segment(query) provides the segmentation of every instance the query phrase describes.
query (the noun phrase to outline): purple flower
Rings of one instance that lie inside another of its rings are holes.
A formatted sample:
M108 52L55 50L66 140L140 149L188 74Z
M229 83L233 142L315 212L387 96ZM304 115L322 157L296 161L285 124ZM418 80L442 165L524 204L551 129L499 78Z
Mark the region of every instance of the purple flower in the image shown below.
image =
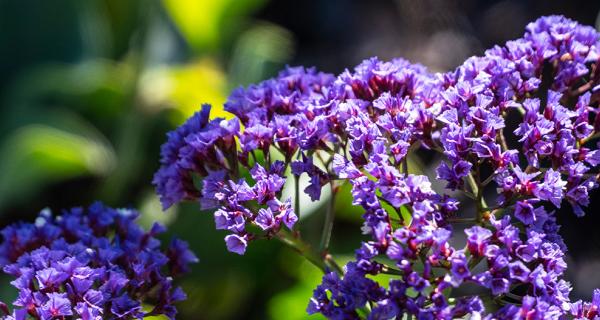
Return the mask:
M87 303L83 302L79 302L75 308L76 312L80 316L82 320L98 320L102 319L101 312L101 311L96 308L92 307L90 307Z
M69 278L68 274L57 270L51 267L36 272L36 277L39 284L40 290L51 289L60 286L65 280Z
M268 208L266 209L260 209L257 216L255 220L255 222L260 228L264 230L268 230L274 227L275 227L276 223L275 218L273 215L272 211Z
M247 245L247 238L244 236L240 236L236 234L232 234L225 237L225 240L228 251L242 255L245 253Z
M256 195L256 199L260 204L264 204L269 200L273 199L277 193L281 190L285 182L285 179L279 175L268 172L262 167L260 165L256 165L251 171L252 177L255 179L256 183L253 189Z
M71 303L67 297L66 293L54 293L48 293L47 296L48 299L46 303L41 306L38 310L40 315L42 319L52 319L56 317L61 317L74 315L71 307Z
M141 303L156 302L158 290L164 298L157 302L157 308L173 311L168 314L160 311L155 314L164 314L173 319L176 313L173 304L178 293L171 285L172 277L188 270L188 264L198 261L185 242L175 239L166 253L161 251L160 241L154 237L166 229L157 223L147 232L135 223L139 215L136 211L125 209L112 209L97 202L88 208L75 208L64 211L60 216L54 216L48 211L41 212L34 224L19 223L6 227L1 234L11 236L0 243L0 254L3 270L17 279L10 283L19 290L19 296L13 305L29 311L36 310L41 319L51 319L70 316L97 320L103 317L117 317L128 320L145 316L141 309ZM17 319L23 315L17 308L13 313ZM29 234L27 238L13 237L20 234Z
M446 180L448 182L447 189L455 190L462 187L464 183L463 178L467 176L471 170L472 164L463 160L461 160L456 163L451 168L443 161L437 169L437 178Z
M357 178L363 174L356 167L353 163L349 162L342 156L336 153L333 157L332 168L333 166L333 172L337 174L339 178L346 179L352 179Z
M465 230L465 234L467 235L467 245L470 252L474 255L478 256L483 255L487 246L489 242L490 237L492 236L492 232L490 230L477 226L475 226Z
M292 171L293 175L300 175L306 172L310 177L310 184L304 190L307 195L309 195L312 201L320 200L322 186L328 182L328 175L315 165L314 166L312 158L308 158L304 156L302 161L296 161L291 163Z
M502 294L508 292L510 283L508 279L502 278L495 278L491 279L490 284L491 290L493 295L497 295Z
M197 113L176 130L169 133L167 142L161 148L161 167L154 177L153 181L165 209L183 200L190 200L198 198L200 194L193 184L192 170L205 177L209 168L222 165L235 148L233 137L240 129L237 120L227 121L219 118L209 121L210 105L203 105L201 112Z
M544 182L539 189L535 191L535 195L539 198L543 200L549 201L555 205L553 206L559 207L563 199L563 188L566 186L567 182L562 180L559 172L549 169L545 174L544 178Z
M190 250L187 242L177 239L173 239L170 244L166 254L169 260L169 267L171 268L171 272L174 274L186 273L190 271L189 266L192 263L198 263L199 260L194 253Z
M532 204L531 201L530 201L524 200L526 201L519 201L516 203L514 215L517 218L523 223L526 225L529 225L534 223L536 219L535 213L535 209L534 209Z
M523 282L527 282L528 276L530 271L525 264L524 264L520 261L515 261L509 265L510 275L511 279L515 279Z
M127 318L125 317L135 318L140 317L141 313L141 307L140 303L130 298L127 294L124 294L119 297L112 300L112 303L110 311L116 316L120 318Z
M465 256L461 254L451 259L451 265L452 263L451 269L452 275L456 282L459 283L463 280L471 275Z
M298 220L297 216L294 212L291 205L291 199L288 198L285 202L281 202L275 199L270 201L267 203L271 211L277 213L276 217L275 217L278 222L282 222L288 229L292 230L295 224Z

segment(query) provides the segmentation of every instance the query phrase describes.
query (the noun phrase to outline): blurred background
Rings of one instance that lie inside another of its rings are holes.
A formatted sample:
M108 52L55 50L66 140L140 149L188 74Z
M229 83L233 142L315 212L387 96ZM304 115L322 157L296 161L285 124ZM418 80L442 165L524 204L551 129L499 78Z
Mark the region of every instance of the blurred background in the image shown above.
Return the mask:
M276 242L253 243L244 257L226 253L222 232L215 230L211 213L200 212L196 204L183 205L163 213L150 183L158 164L158 153L167 131L174 129L205 102L215 104L216 115L222 115L221 106L231 89L273 76L286 64L312 66L336 74L373 55L385 59L401 56L428 66L433 72L453 69L469 56L523 34L525 24L544 14L562 14L588 25L600 26L599 1L489 1L407 0L385 1L336 0L275 1L263 0L54 0L0 0L0 228L19 219L31 219L44 207L55 209L88 204L97 198L112 206L140 208L145 226L156 220L169 224L170 232L190 242L201 261L189 276L180 281L190 298L180 305L180 319L319 319L304 315L309 296L320 279L319 271ZM594 287L600 287L600 206L594 201L583 219L576 219L565 205L559 217L570 253L569 279L575 284L574 298L589 298ZM359 243L360 212L341 199L338 204L332 249L339 258L350 257ZM302 225L308 238L315 240L323 218L319 204L314 204ZM0 299L12 301L14 294L6 278L0 278Z

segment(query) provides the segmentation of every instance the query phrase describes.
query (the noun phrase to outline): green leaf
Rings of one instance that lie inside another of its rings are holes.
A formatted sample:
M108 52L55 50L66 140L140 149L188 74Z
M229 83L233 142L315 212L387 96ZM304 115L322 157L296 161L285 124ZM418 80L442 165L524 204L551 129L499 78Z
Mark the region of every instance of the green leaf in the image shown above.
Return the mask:
M236 45L230 66L230 82L232 86L245 85L264 79L280 69L282 65L291 59L294 50L292 34L287 30L277 25L265 23L262 23L253 27L241 35Z
M24 199L48 183L83 175L105 175L112 171L116 164L115 154L110 145L103 139L90 132L86 135L73 132L50 125L40 124L32 124L20 128L13 132L4 142L1 149L3 157L0 158L0 171L3 175L0 181L0 208L12 201Z
M139 224L146 229L150 229L152 225L156 222L158 222L166 226L171 225L177 218L177 207L172 207L163 212L162 207L157 195L151 188L144 194L141 203L138 207L140 213Z
M405 225L408 226L411 224L412 220L412 214L410 211L407 206L403 205L400 207L400 211Z
M247 15L250 11L259 7L266 1L263 0L162 0L163 4L167 12L179 30L190 46L198 51L208 49L216 49L221 46L224 36L231 32L240 27L243 22L243 16Z
M347 221L351 221L359 224L363 221L362 214L364 214L364 210L361 206L353 205L353 198L351 193L352 189L352 185L349 183L345 183L341 185L341 186L336 196L335 211L336 209L336 219L338 217Z
M101 118L112 118L118 115L130 105L125 102L134 84L134 75L131 65L124 63L118 63L107 60L98 59L86 61L78 64L53 64L35 68L25 73L12 83L5 102L10 105L12 109L37 109L42 101L49 98L57 99L73 110L82 111Z
M232 115L224 111L222 106L226 99L226 76L224 72L214 60L209 58L203 58L188 64L169 66L160 66L149 69L143 73L140 80L139 93L143 108L147 111L157 111L167 107L176 111L174 123L178 125L182 123L194 113L200 109L201 104L208 103L212 105L211 118L220 117L231 118Z
M296 256L286 256L286 264L294 262L296 266L286 266L286 269L295 271L298 282L289 288L273 296L268 304L268 310L269 318L274 319L287 319L292 320L315 319L326 319L321 315L315 315L309 316L306 312L306 308L313 291L320 282L323 275L321 271L309 263Z

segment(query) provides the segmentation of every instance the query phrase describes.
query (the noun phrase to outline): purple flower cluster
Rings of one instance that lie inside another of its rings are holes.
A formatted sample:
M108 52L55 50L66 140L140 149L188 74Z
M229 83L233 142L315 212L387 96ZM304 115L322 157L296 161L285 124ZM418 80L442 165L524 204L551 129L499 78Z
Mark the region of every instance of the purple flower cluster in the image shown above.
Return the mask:
M188 264L198 261L185 242L175 239L165 252L161 251L160 242L155 236L165 231L163 226L156 224L146 232L135 223L139 213L128 209L113 209L96 202L87 209L74 208L54 217L49 210L42 211L34 223L18 223L7 227L1 231L3 240L0 246L0 265L5 273L16 278L10 283L19 290L18 298L12 303L14 309L12 313L1 318L8 320L40 319L44 320L72 318L83 319L140 319L146 316L161 314L175 320L176 309L173 304L186 298L181 288L173 286L172 277L188 270ZM151 304L152 308L146 311L141 304Z
M491 229L477 226L465 230L467 237L467 253L476 260L483 260L487 268L482 272L471 274L466 279L489 289L492 295L497 297L503 295L508 299L517 299L499 310L494 316L501 319L512 319L522 314L531 319L554 319L559 318L568 312L570 285L562 279L566 264L563 258L564 254L564 245L556 233L558 229L553 216L546 213L543 208L539 208L537 213L540 218L538 224L527 228L523 232L511 222L511 218L508 214L498 221L493 216L490 221ZM513 303L523 300L521 307Z
M308 313L320 313L331 319L391 319L409 315L422 319L448 319L467 316L490 319L562 319L570 317L593 319L599 315L600 291L596 291L591 303L570 301L570 284L564 280L566 250L553 210L568 202L576 215L583 216L592 190L597 189L600 154L595 139L600 138L600 33L561 16L548 16L529 24L523 37L486 51L484 56L470 58L452 72L434 74L401 58L386 63L374 57L336 77L310 69L288 68L277 77L234 92L224 108L236 116L231 120L208 120L208 106L169 136L154 182L165 208L182 200L198 200L204 209L219 208L214 214L217 228L232 232L225 238L229 250L243 255L250 239L278 237L290 242L281 226L293 229L299 213L290 199L282 199L282 189L288 178L308 174L311 183L303 191L314 200L321 199L321 188L330 184L333 198L343 182L351 185L353 204L364 209L362 232L369 237L356 252L355 259L340 270L333 268L326 244L318 256L325 260L325 275L309 303ZM434 190L427 176L410 174L408 156L416 150L438 155L437 178L445 181L453 197ZM457 217L461 198L471 198L476 213L471 220ZM472 224L465 230L466 244L458 243L453 222ZM376 279L378 273L392 276L387 285ZM478 294L454 296L466 288ZM203 178L203 188L196 187L194 177ZM292 243L300 236L296 231Z
M194 173L206 176L210 170L221 168L234 169L229 167L236 164L235 159L228 159L224 156L235 151L236 145L233 137L239 130L239 123L235 120L214 119L209 121L210 105L203 105L201 111L196 113L176 130L168 134L169 143L164 144L161 149L161 168L155 175L153 182L155 185L162 204L165 209L180 201L195 199L200 195L194 184Z
M450 163L442 162L437 170L438 178L446 180L450 190L462 190L476 199L482 225L464 230L468 239L466 249L456 250L447 244L451 230L443 227L451 220L445 207L455 207L456 203L447 197L441 204L426 206L432 216L423 215L421 203L413 203L410 193L396 193L386 200L387 189L381 187L382 180L398 175L394 170L385 169L394 153L386 150L387 156L371 155L377 169L387 171L385 175L374 173L369 163L363 167L372 178L360 178L360 170L351 169L355 204L370 205L377 204L376 192L393 207L408 203L413 217L409 226L395 227L384 212L381 226L373 234L375 240L364 244L357 252L357 262L345 276L352 280L328 279L317 289L309 307L309 312L320 312L331 318L357 318L361 308L368 304L348 305L343 301L351 300L357 290L370 293L371 319L386 319L403 314L412 314L420 318L451 319L465 312L472 314L484 312L478 297L470 298L471 309L458 308L462 303L449 304L442 292L446 289L470 282L489 289L491 298L502 299L507 305L489 318L557 319L571 312L569 297L570 285L561 278L566 265L563 259L565 249L553 213L549 213L541 206L544 202L560 208L562 200L568 200L577 215L583 215L582 206L589 202L588 192L597 186L595 175L587 172L596 167L598 154L586 146L586 141L596 133L597 99L592 103L591 83L597 85L599 79L595 71L598 64L598 34L589 27L582 27L562 17L548 17L531 24L524 38L486 52L486 56L471 58L455 71L438 76L437 93L429 94L441 98L431 106L423 102L411 105L413 113L439 112L432 141L421 135L416 138L424 147L439 149ZM349 289L343 284L361 283L355 278L386 271L374 258L384 254L395 263L400 280L392 280L385 294L377 284L366 291L355 287ZM523 159L518 158L519 151L507 147L503 131L507 114L515 109L522 112L523 121L514 133L522 144ZM484 205L481 188L493 181L498 184L498 208L492 211ZM539 92L544 64L553 64L556 74L548 92ZM344 171L366 162L352 158L352 164L338 160L340 177L348 176ZM391 246L382 234L385 229L393 230ZM396 142L384 133L385 143L391 150ZM466 189L465 181L468 177L474 180L475 188ZM481 176L480 167L486 167L493 173L487 177ZM545 107L540 108L540 98L529 98L544 93ZM356 69L356 78L364 74L364 63ZM381 115L376 122L379 128L386 128ZM511 222L511 215L522 223L522 228ZM475 272L476 266L485 264L485 272ZM562 37L555 35L555 28L561 30ZM393 189L405 184L393 182ZM538 40L549 36L554 41ZM574 103L569 107L567 94ZM383 159L383 164L373 159ZM427 185L422 182L413 185Z
M232 232L225 239L229 251L243 255L249 241L261 237L272 237L284 226L291 230L298 218L292 208L290 199L279 200L286 179L286 171L293 156L301 146L308 148L326 143L322 136L326 128L316 123L323 123L327 120L319 115L331 91L329 85L335 80L332 75L317 73L314 69L288 68L276 78L248 88L235 90L224 108L237 117L231 120L218 119L208 120L211 106L206 106L178 129L168 134L168 141L162 147L160 170L155 175L154 182L164 208L186 199L200 200L202 209L219 208L214 214L216 228ZM251 187L246 179L240 177L245 168L255 182ZM194 177L204 177L202 189L194 187ZM275 153L283 155L285 162L276 160ZM247 225L258 227L261 232L248 230ZM260 166L259 159L266 163Z
M291 230L298 219L291 207L291 200L279 201L276 196L281 191L286 179L282 177L284 168L282 161L275 161L269 171L257 164L250 171L255 183L251 188L244 179L236 183L232 180L225 180L225 171L212 171L203 181L201 204L203 209L208 209L220 206L214 214L216 228L220 230L227 230L233 233L225 237L228 250L240 254L244 254L249 241L256 237L256 233L252 233L246 229L246 224L253 224L263 231L265 236L271 236L278 231L284 225ZM251 208L252 203L263 206L255 212Z

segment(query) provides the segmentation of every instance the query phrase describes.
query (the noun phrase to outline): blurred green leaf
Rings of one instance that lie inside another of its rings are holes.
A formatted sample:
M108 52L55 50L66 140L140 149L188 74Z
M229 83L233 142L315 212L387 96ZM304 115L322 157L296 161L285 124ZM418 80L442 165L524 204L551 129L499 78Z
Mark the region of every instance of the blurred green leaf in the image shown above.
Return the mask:
M251 10L257 8L265 2L264 0L163 0L164 7L175 23L184 37L193 48L197 50L208 49L215 49L222 45L222 39L227 31L234 31L226 29L235 29L237 24L242 23L242 19Z
M273 296L268 304L269 318L274 319L301 320L326 319L321 314L309 315L305 311L315 288L321 283L323 275L322 271L303 258L290 251L286 251L279 259L283 269L287 271L289 275L297 279L296 283L287 289ZM343 266L354 259L352 255L336 255L334 258L339 265Z
M284 255L287 262L286 269L293 271L298 279L297 283L288 289L276 295L269 301L268 305L269 317L272 319L286 319L291 320L314 319L326 319L321 315L317 315L309 316L306 312L306 308L313 291L320 282L323 275L320 269L296 256L292 256ZM295 266L288 265L292 260L295 264Z
M139 96L145 109L152 109L171 108L176 111L174 119L174 124L179 124L200 109L201 104L206 103L212 104L211 117L231 117L232 115L223 111L222 105L225 101L226 87L226 76L219 66L211 58L204 58L189 64L157 67L150 69L141 75Z
M403 204L400 208L401 215L404 222L404 225L409 226L411 226L410 225L412 221L412 214L408 208L404 205Z
M304 174L300 176L299 187L300 191L299 195L300 211L300 219L303 220L320 210L325 208L331 197L331 189L327 186L322 188L321 192L321 196L317 201L313 201L308 194L304 191L311 183L309 175ZM283 189L282 195L282 199L286 199L290 198L294 204L295 202L295 185L293 176L290 171L287 175L286 182Z
M35 192L42 186L53 181L84 175L105 175L112 171L116 164L115 154L111 146L95 133L82 134L45 124L36 124L23 127L17 130L5 140L1 150L3 156L0 160L0 170L3 174L0 184L0 207L13 200L26 198Z
M176 207L169 208L167 211L163 211L161 204L157 196L153 190L148 190L144 196L139 207L138 205L140 214L139 224L146 229L150 229L152 225L156 222L158 222L166 226L168 226L177 219L177 211Z
M336 218L340 218L345 220L359 223L358 222L362 221L362 214L364 213L364 209L360 206L354 205L352 204L353 200L352 193L352 185L349 183L344 183L340 188L336 196L335 209L336 214Z
M131 65L127 63L117 63L112 61L99 59L100 60L92 60L72 65L48 65L30 70L17 79L10 87L9 93L3 102L15 109L31 109L49 98L57 99L75 110L85 111L94 116L113 118L118 115L124 109L130 107L126 102L128 92L130 92L134 83L134 74Z
M10 281L12 281L15 279L5 274L1 274L0 277L0 297L2 297L2 301L13 301L17 298L18 294L18 290L11 285L10 286Z
M233 56L230 63L230 86L245 85L262 80L280 68L282 64L290 60L294 51L294 43L292 34L287 30L277 25L266 23L262 23L253 27L240 36L235 48Z
M150 316L144 317L144 320L166 320L170 319L166 316L164 315L158 315L154 316ZM142 308L144 312L150 312L153 308L153 306L149 305L143 305L143 308Z
M162 315L157 315L159 316L152 316L144 317L144 320L166 320L170 319L166 316Z

